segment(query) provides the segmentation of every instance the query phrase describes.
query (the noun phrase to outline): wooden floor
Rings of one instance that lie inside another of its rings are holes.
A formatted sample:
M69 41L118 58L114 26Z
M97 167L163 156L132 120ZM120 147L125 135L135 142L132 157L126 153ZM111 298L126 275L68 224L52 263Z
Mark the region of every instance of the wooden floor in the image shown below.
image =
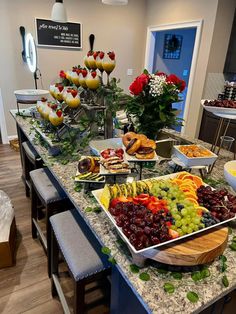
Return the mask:
M6 192L11 199L15 209L16 222L18 231L17 238L17 258L15 266L3 269L0 269L0 314L18 314L22 313L33 314L59 314L63 313L60 303L57 299L52 299L50 291L50 282L47 276L47 270L46 257L41 245L38 241L31 238L30 221L30 200L25 197L24 185L21 179L21 167L19 153L14 152L8 145L0 145L0 189ZM214 309L209 308L201 313L204 314L231 314L236 313L236 292L231 292L231 301L224 306L224 310L222 312L223 304L223 300L216 303ZM87 312L90 314L97 314L108 313L107 307L101 306ZM72 296L67 279L66 286L69 298ZM90 299L94 298L91 295Z
M46 267L46 256L39 242L31 239L30 220L30 200L25 197L24 185L21 179L21 167L19 153L15 152L7 145L0 145L0 189L6 192L12 201L15 209L16 222L18 231L17 236L17 260L15 266L0 270L0 313L8 314L27 313L59 313L63 313L60 303L57 299L52 299L50 292L50 282L47 276Z
M4 145L0 144L0 189L7 193L11 200L14 206L17 228L17 245L16 266L0 269L0 314L16 314L20 313L35 314L59 314L64 313L58 299L52 299L50 289L50 281L47 275L47 261L46 256L39 241L31 239L30 214L30 199L25 197L25 192L23 183L21 179L21 166L19 153L11 149L9 145ZM99 306L94 309L89 311L90 314L95 314L108 313L107 307ZM67 295L72 296L69 290ZM67 291L69 285L67 280Z

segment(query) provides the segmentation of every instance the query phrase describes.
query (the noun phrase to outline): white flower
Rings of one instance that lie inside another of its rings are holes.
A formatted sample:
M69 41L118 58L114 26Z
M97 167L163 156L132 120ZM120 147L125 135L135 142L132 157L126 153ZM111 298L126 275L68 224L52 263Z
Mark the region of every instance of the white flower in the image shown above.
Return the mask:
M166 86L166 77L162 75L158 76L158 75L151 74L151 78L149 83L150 89L150 94L154 97L159 96L163 94L163 88L165 84Z

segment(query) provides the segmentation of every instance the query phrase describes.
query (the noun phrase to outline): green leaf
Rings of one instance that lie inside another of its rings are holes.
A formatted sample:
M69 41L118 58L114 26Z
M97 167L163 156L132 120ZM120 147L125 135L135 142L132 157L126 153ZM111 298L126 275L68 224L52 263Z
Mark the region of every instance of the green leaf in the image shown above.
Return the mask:
M225 255L220 255L219 258L219 260L223 262L224 264L227 260L227 259Z
M232 240L234 242L236 242L236 236L234 236Z
M210 276L210 272L208 268L205 268L200 271L202 279L206 278Z
M227 277L225 274L222 278L222 282L224 286L224 287L228 287L229 286L229 282Z
M190 291L187 293L187 297L190 302L194 303L198 302L199 298L198 294L192 291Z
M80 192L82 189L82 185L79 184L78 183L74 189L76 192Z
M85 210L85 212L92 212L93 210L93 208L91 207L86 207Z
M145 69L143 70L143 74L144 74L148 75L149 73L147 69Z
M130 267L131 272L134 273L139 273L139 269L140 270L138 266L134 264L131 264Z
M112 265L115 265L117 263L114 257L109 257L108 260Z
M97 213L101 213L101 211L102 211L100 206L95 206L93 209L94 212Z
M200 271L195 271L197 272L193 272L191 275L192 280L196 282L197 281L201 280L202 279L202 275Z
M166 120L166 115L162 112L160 112L159 115L162 122L165 122Z
M144 272L140 274L139 277L141 280L145 281L149 281L150 279L150 275L148 273Z
M171 275L174 279L181 280L183 277L182 273L176 272L172 272Z
M222 272L225 272L227 268L226 262L225 264L223 261L220 267L220 271Z
M230 250L236 251L236 243L234 242L233 242L228 246L232 249Z
M231 235L232 233L232 228L230 227L228 227L228 234Z
M164 291L171 294L174 293L175 289L174 285L170 283L165 283L163 289L164 287Z
M102 247L101 250L102 253L106 255L110 255L111 254L111 250L107 247Z

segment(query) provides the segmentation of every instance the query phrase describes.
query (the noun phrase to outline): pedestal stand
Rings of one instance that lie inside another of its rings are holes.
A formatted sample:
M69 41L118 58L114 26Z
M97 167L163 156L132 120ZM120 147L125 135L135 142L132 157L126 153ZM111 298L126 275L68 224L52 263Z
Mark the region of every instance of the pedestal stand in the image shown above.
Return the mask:
M230 115L219 113L215 113L213 112L214 115L221 118L220 119L217 128L214 140L211 147L211 150L214 154L216 150L216 154L218 155L219 154L222 147L222 142L219 143L219 146L217 145L221 136L225 137L226 134L228 130L231 120L236 120L236 115ZM234 160L236 156L236 144L234 140ZM215 164L215 162L210 168L209 166L208 175L212 171ZM221 135L222 133L223 131L223 135Z

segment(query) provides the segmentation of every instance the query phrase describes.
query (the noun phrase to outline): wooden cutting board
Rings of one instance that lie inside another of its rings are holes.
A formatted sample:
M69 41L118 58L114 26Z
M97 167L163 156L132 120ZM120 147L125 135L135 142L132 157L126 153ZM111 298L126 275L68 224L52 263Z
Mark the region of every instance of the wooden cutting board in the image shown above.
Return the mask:
M157 250L152 250L144 254L146 258L150 258L159 262L172 265L186 266L190 266L208 263L212 261L217 257L222 254L226 247L228 240L228 230L227 226L222 228L218 228L212 229L210 231L202 233L198 236L191 237L186 240L179 241L175 243L166 246Z

